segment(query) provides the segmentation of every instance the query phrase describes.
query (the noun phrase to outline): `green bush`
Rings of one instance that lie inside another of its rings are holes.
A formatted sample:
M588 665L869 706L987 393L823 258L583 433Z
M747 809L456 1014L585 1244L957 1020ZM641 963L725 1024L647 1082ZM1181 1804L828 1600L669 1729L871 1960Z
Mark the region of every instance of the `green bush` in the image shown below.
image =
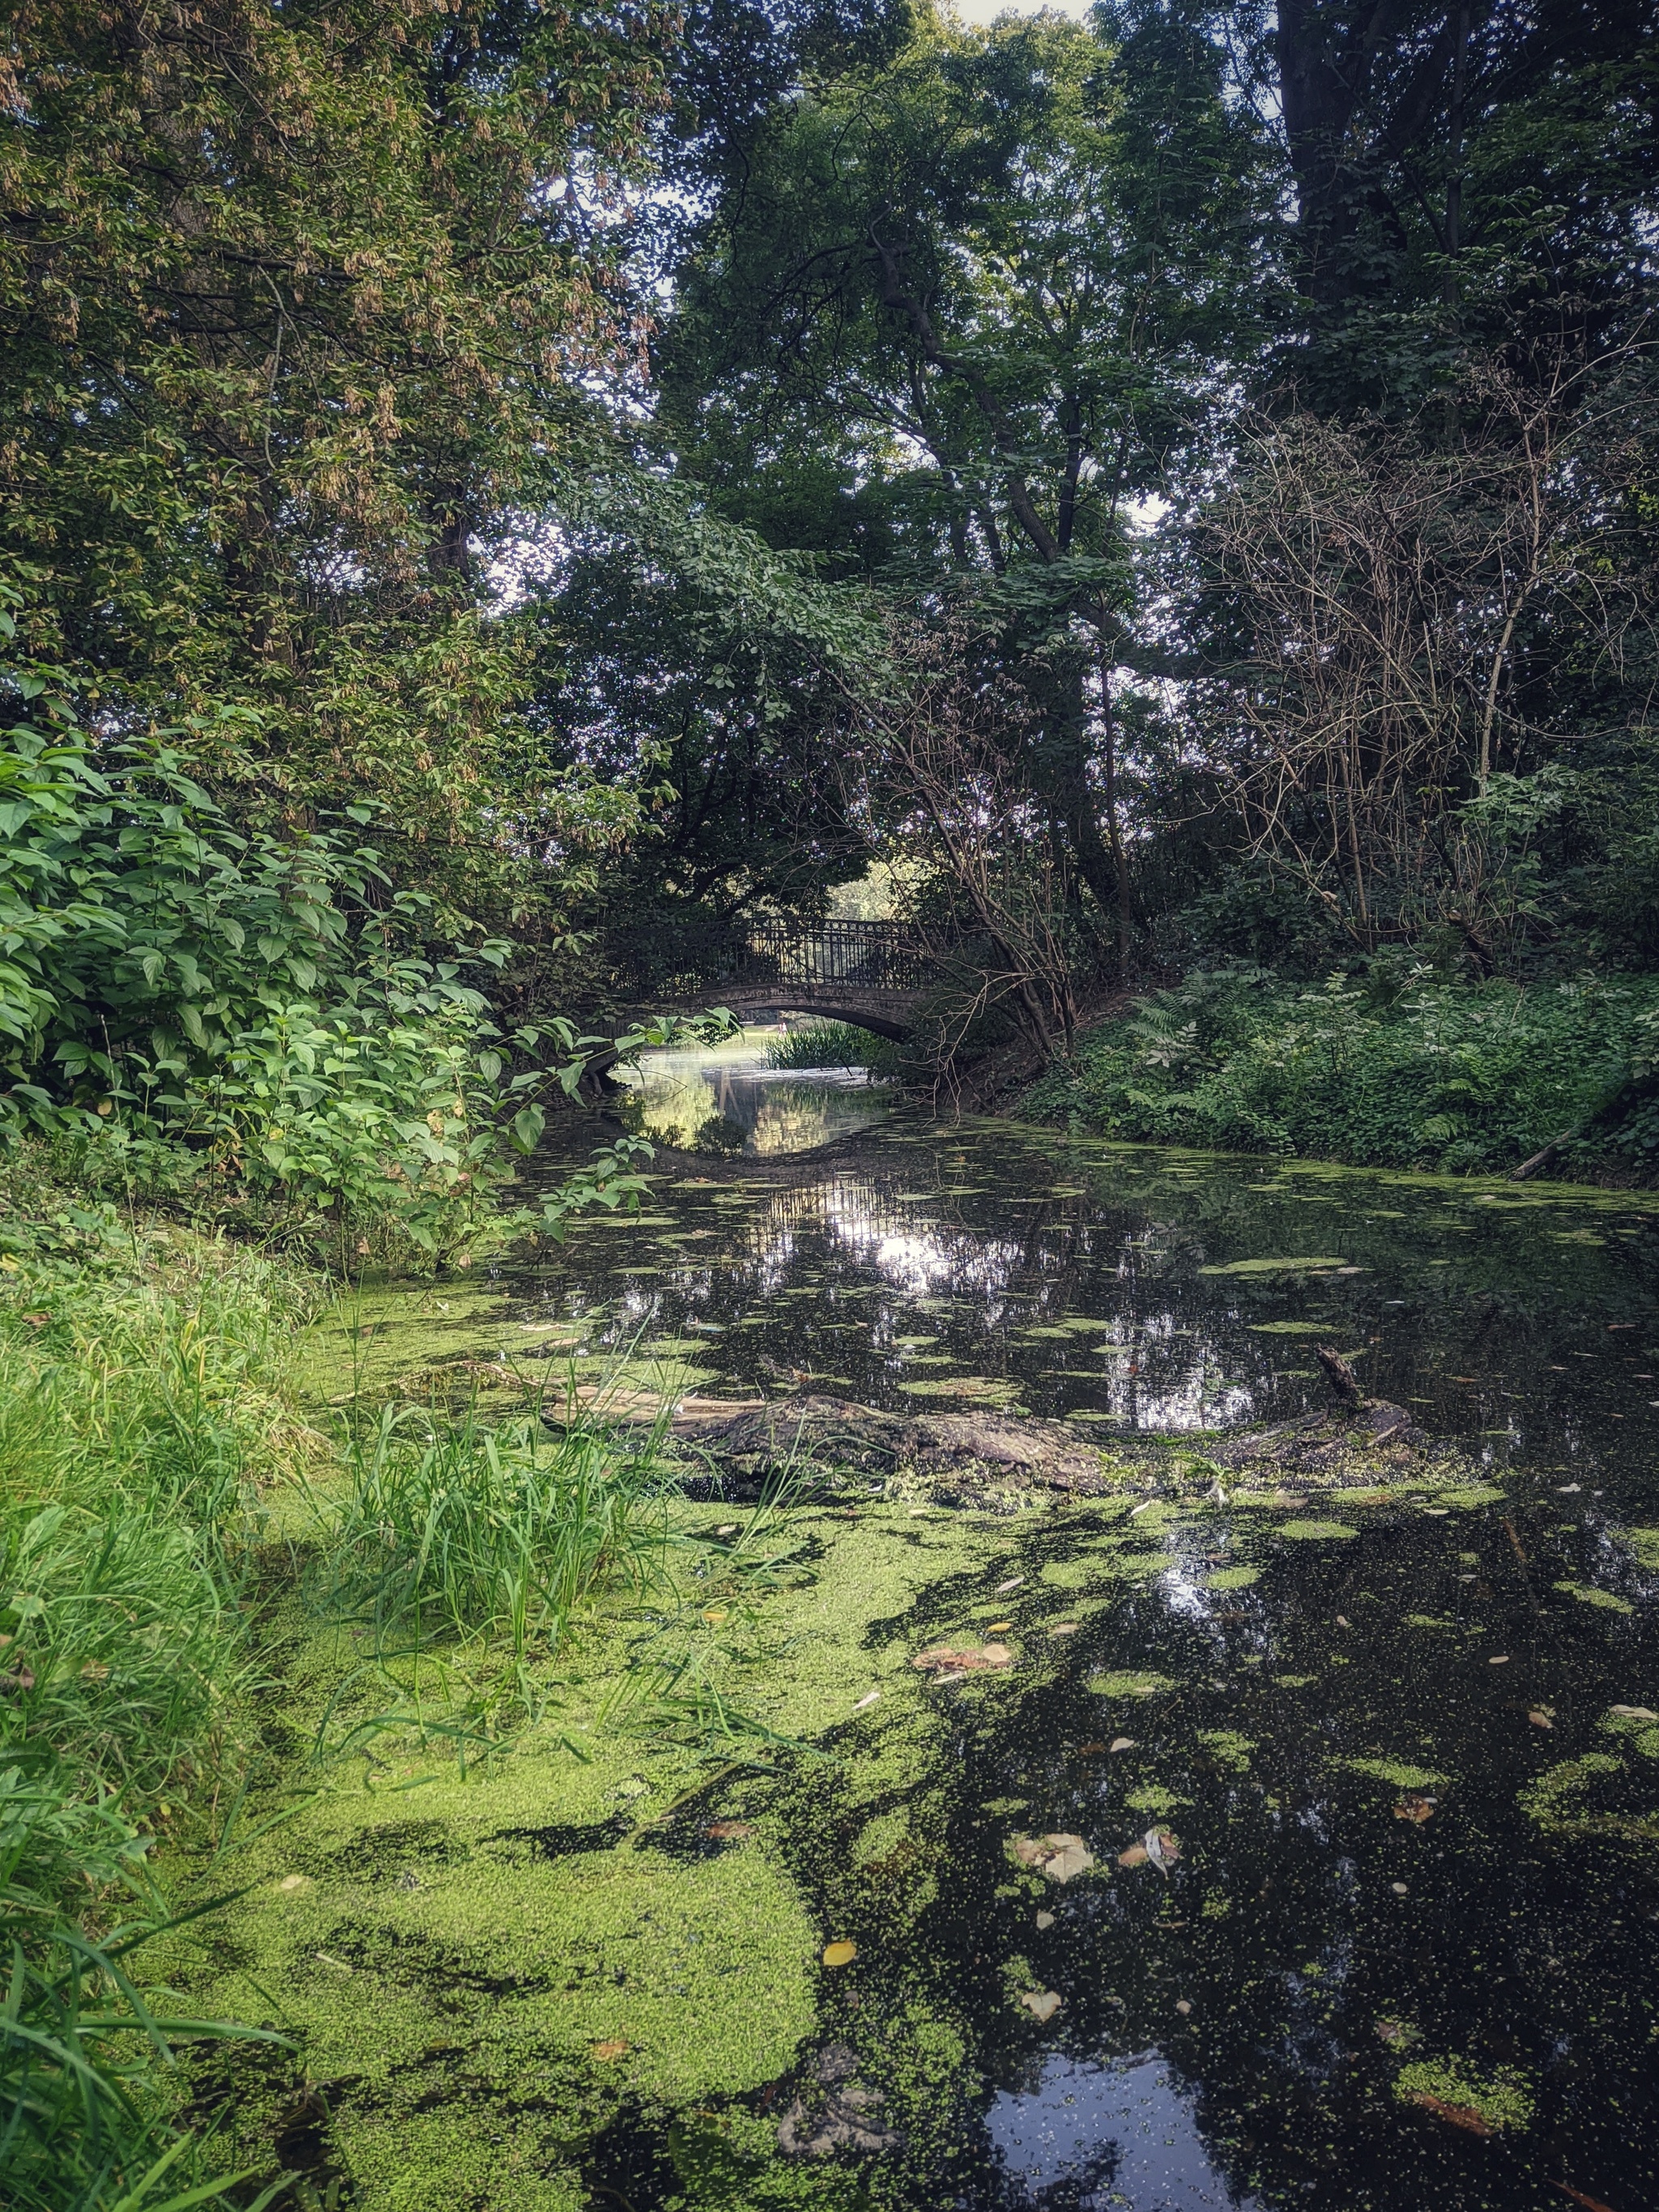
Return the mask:
M429 896L394 890L365 838L375 811L364 806L283 836L237 827L203 785L194 762L228 716L125 743L97 743L77 724L75 702L61 671L0 665L0 691L17 716L0 735L0 1138L45 1135L80 1185L153 1195L182 1192L298 1234L334 1258L471 1255L538 1224L555 1233L574 1204L632 1196L629 1146L611 1148L538 1208L501 1211L514 1155L532 1152L544 1133L543 1094L574 1085L589 1045L562 1017L502 1033L477 982L502 966L512 949L440 917ZM0 646L15 640L16 622L0 591Z
M1510 1168L1563 1137L1553 1162L1571 1172L1616 1167L1645 1176L1659 1165L1659 978L1620 978L1528 988L1502 981L1459 987L1380 963L1364 975L1338 971L1319 989L1296 989L1257 969L1201 972L1084 1036L1072 1063L1052 1069L1027 1095L1027 1111L1087 1131L1133 1139L1466 1173Z

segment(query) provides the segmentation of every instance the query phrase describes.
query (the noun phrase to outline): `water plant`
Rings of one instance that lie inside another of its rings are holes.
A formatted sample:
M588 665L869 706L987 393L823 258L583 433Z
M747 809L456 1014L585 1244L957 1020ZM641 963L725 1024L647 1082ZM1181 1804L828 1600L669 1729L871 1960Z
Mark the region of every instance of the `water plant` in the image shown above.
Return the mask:
M793 1030L768 1048L767 1066L773 1070L820 1070L842 1067L864 1068L873 1076L893 1079L899 1074L902 1059L897 1042L853 1024L842 1022L814 1022Z
M327 1540L313 1574L312 1595L326 1610L372 1626L377 1636L443 1637L503 1642L519 1659L533 1646L556 1650L575 1613L599 1589L622 1589L639 1600L665 1584L668 1542L656 1427L631 1443L599 1422L574 1418L552 1431L538 1417L488 1428L473 1412L449 1427L416 1408L388 1407L350 1452L350 1486L339 1504L320 1499Z

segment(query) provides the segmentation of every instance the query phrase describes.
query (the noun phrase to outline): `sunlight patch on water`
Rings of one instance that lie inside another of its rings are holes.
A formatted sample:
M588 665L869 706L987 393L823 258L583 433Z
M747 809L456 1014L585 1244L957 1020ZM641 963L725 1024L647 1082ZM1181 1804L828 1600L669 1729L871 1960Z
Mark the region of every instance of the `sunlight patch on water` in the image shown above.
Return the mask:
M1167 2063L1154 2053L1102 2065L1056 2056L1044 2062L1035 2089L999 2094L986 2118L988 2134L1011 2178L1022 2186L1027 2203L1042 2206L1061 2185L1068 2185L1064 2202L1083 2212L1252 2212L1257 2200L1236 2196L1209 2160L1194 2114L1195 2098L1174 2086Z

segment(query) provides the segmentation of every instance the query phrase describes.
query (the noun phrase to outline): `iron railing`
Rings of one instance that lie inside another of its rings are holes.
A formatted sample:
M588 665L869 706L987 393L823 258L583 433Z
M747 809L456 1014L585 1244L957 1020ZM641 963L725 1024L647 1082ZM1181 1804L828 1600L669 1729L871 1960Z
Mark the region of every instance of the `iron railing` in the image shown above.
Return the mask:
M908 991L922 987L930 973L930 957L921 939L898 924L873 921L829 921L808 928L779 921L727 928L699 919L612 939L610 950L618 974L641 997L667 1000L692 996L721 987L752 988L771 985L810 990Z

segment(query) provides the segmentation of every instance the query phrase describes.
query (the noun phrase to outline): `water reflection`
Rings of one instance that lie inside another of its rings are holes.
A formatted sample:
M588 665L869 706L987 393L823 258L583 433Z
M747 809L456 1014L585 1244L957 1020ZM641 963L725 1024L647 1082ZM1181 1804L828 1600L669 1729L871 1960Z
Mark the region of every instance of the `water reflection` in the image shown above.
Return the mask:
M1430 1496L1296 1516L1191 1509L1120 1523L1113 1509L1012 1519L982 1577L918 1571L914 1611L870 1627L872 1657L902 1676L906 1653L1000 1622L1019 1662L1006 1680L941 1692L924 1718L895 1696L859 1723L889 1760L882 1798L855 1795L856 1759L804 1761L779 1790L778 1846L823 1928L857 1936L860 1964L823 2002L895 2107L945 2047L962 2052L960 2109L932 2134L918 2121L882 2204L950 2212L1180 2212L1206 2206L1513 2212L1570 2198L1629 2211L1659 2201L1659 2075L1653 2064L1659 1899L1659 1200L1644 1194L1537 1190L1084 1145L1003 1123L940 1130L894 1117L849 1159L665 1180L639 1218L578 1223L568 1247L498 1282L495 1343L694 1344L702 1385L775 1395L811 1384L887 1407L1013 1404L1076 1420L1082 1434L1200 1431L1322 1403L1311 1347L1328 1342L1492 1480L1453 1504ZM1079 1835L1096 1860L1089 1878L1038 1895L1009 1858L1011 1836ZM1164 1820L1182 1844L1168 1875L1120 1856ZM898 1506L884 1539L924 1559L929 1528ZM855 1849L873 1809L902 1837L867 1864ZM1038 1987L1063 2000L1041 2025L1017 1998Z
M986 2118L989 2139L1024 2203L1060 2212L1104 2212L1131 2205L1136 2212L1255 2212L1255 2199L1237 2195L1210 2160L1194 2116L1195 2098L1174 2086L1168 2064L1155 2053L1099 2065L1056 2055L1042 2063L1035 2087L998 2094Z
M864 1068L775 1069L769 1066L769 1052L787 1033L781 1025L750 1028L718 1047L642 1053L636 1067L617 1069L617 1079L633 1093L629 1121L641 1133L678 1148L724 1154L776 1155L805 1152L880 1121L889 1109L891 1086L873 1081Z

